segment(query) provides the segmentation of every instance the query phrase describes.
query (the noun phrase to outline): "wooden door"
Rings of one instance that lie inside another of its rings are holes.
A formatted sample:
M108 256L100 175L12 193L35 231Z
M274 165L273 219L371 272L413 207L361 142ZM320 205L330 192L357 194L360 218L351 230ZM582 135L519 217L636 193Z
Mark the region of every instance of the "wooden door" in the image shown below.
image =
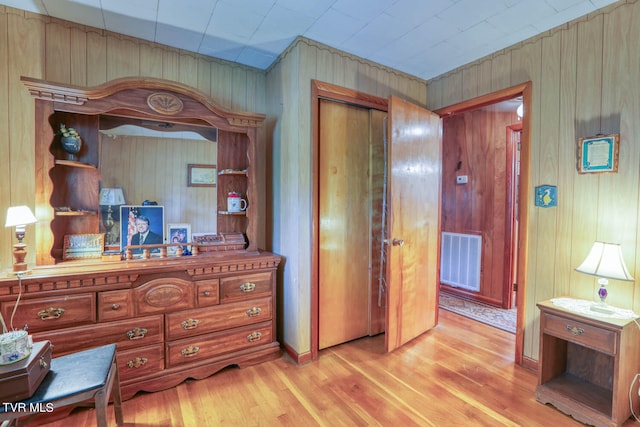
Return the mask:
M325 348L367 335L369 330L369 314L371 226L369 216L370 197L369 184L369 113L367 109L327 100L321 98L319 117L319 198L319 322L319 349Z
M438 309L438 282L440 218L441 160L441 126L439 116L427 110L392 96L389 101L388 144L388 167L387 276L387 310L385 343L387 351L392 351L436 325Z

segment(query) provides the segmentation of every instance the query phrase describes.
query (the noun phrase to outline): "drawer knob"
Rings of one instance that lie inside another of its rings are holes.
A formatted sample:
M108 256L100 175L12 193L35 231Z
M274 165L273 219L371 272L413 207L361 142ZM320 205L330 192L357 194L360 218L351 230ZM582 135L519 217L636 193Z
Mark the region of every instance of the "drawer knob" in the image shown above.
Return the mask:
M255 289L255 283L251 282L244 282L240 287L241 291L244 292L253 292Z
M250 317L255 317L261 314L262 309L260 307L256 307L254 306L246 311L247 316Z
M189 346L181 350L181 353L183 357L191 357L197 354L199 350L198 346L189 345Z
M247 340L250 342L260 341L262 333L257 331L255 331L253 332L247 336Z
M126 333L130 340L135 340L144 338L148 331L146 328L139 328L137 327L130 330Z
M181 322L181 326L186 330L195 329L198 325L200 320L196 319L189 318Z
M148 359L143 357L137 357L127 362L127 366L130 368L138 368L145 365L147 363Z
M576 336L581 335L584 333L584 329L576 327L576 326L567 325L566 328L571 334L576 335Z
M211 295L210 291L204 291L203 294L203 296L208 297Z
M114 303L111 308L113 309L111 310L119 310L120 306L120 304Z
M58 308L50 307L48 308L40 311L36 314L44 321L45 320L50 320L59 318L63 315L65 311L63 308Z

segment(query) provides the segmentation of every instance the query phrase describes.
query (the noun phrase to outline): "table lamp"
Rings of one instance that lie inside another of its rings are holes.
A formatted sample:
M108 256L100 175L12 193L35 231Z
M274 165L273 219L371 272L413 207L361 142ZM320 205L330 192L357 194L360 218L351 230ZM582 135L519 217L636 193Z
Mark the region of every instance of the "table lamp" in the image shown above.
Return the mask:
M114 225L114 221L112 217L112 206L117 206L125 204L123 192L121 188L101 188L99 196L99 204L103 206L108 206L107 215L104 221L106 232L106 242L109 246L115 243L111 230Z
M15 227L16 238L18 239L18 243L13 245L13 253L15 260L13 267L13 273L27 272L27 265L24 261L27 255L26 246L22 241L25 235L26 225L38 222L36 218L28 206L13 206L15 207L8 207L5 227Z
M576 271L591 275L598 277L598 282L600 285L598 292L600 302L591 306L591 310L607 314L612 314L615 312L606 303L608 292L606 287L608 283L608 279L615 279L629 281L633 280L625 264L622 255L620 244L607 243L595 241L589 253L580 266L576 268Z

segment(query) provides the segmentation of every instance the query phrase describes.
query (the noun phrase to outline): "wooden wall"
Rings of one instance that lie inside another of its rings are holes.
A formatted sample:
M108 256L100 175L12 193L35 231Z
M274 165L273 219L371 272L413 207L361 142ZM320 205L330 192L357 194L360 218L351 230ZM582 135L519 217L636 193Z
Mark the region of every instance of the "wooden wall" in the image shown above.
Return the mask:
M21 75L73 85L92 86L123 76L146 76L171 80L189 85L212 97L217 104L229 109L262 113L265 111L265 88L266 74L262 71L164 46L7 7L0 5L0 84L2 96L0 102L0 171L0 211L3 219L8 206L25 204L39 211L35 205L34 124L34 101L20 81ZM263 129L259 133L258 177L260 209L264 209L266 172L265 133ZM0 268L8 268L12 263L13 230L1 228ZM261 214L259 247L267 247L264 224L266 215ZM33 226L28 226L25 242L33 248ZM26 260L32 264L36 258L32 252Z
M285 256L285 267L279 280L278 305L280 311L278 320L285 344L301 355L310 352L311 328L311 297L312 177L311 80L315 79L380 97L387 97L394 94L422 106L426 105L426 82L422 80L359 58L304 38L298 38L267 72L268 133L273 135L273 192L267 200L272 202L273 222L273 251Z
M529 218L527 258L528 268L524 292L526 300L524 356L534 360L538 359L539 317L536 302L562 295L591 300L595 298L597 284L594 278L574 271L596 239L620 243L627 266L637 279L640 274L638 267L640 248L638 207L640 203L640 62L640 1L621 1L592 14L433 79L428 84L429 108L436 109L528 81L533 83L532 110L524 112L531 118L531 146ZM621 133L619 173L613 174L578 175L576 167L577 138L617 132ZM634 283L611 280L610 287L610 304L640 312L640 286ZM535 208L533 201L535 185L558 185L558 208Z
M489 303L501 305L503 297L503 287L505 283L505 245L507 218L506 214L507 196L507 126L519 122L515 112L505 112L489 106L484 108L443 118L443 172L441 226L442 231L482 236L482 258L480 291L472 296ZM468 176L468 183L458 185L455 178L461 175Z

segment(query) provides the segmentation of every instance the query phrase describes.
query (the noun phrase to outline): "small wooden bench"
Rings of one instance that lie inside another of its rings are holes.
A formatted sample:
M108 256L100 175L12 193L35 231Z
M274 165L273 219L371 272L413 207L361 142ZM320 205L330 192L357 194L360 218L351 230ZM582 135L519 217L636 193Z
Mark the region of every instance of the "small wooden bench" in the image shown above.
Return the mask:
M113 394L116 425L123 425L123 418L118 369L116 357L116 345L112 344L52 359L50 370L32 397L19 402L14 402L10 405L0 405L0 419L2 427L12 425L19 418L53 409L83 402L94 399L98 427L107 427L107 408L110 396Z

